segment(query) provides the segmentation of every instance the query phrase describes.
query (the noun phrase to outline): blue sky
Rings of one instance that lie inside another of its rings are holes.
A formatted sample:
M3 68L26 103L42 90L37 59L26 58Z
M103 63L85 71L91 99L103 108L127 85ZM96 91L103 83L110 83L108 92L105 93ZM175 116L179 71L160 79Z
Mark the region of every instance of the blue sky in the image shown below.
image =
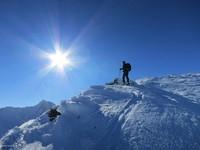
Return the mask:
M0 107L7 106L22 106L33 105L43 99L49 100L58 103L62 100L67 99L78 94L82 91L87 89L90 85L103 84L110 81L119 76L119 70L122 60L126 60L132 64L133 68L131 75L131 79L154 76L160 76L170 74L176 74L192 72L199 72L200 68L200 17L200 2L196 0L96 0L3 0L0 3L0 62L1 66L0 73L0 100ZM71 50L80 62L79 66L66 71L66 77L53 70L45 76L40 76L40 70L50 62L40 56L41 51L52 52L54 49L54 42L59 42L62 48Z

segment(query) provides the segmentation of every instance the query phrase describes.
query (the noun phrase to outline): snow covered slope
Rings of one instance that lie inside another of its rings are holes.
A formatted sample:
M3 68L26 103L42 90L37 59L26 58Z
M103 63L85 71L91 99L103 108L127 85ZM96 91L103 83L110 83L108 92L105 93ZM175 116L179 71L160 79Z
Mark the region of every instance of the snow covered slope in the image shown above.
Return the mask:
M157 77L155 78L138 80L138 83L142 84L146 86L154 87L159 88L163 90L177 94L189 99L193 102L196 103L200 103L200 73L198 74L192 74L178 75L180 76L175 75L171 75L164 77Z
M9 107L1 108L0 111L0 137L1 137L10 129L15 127L16 126L20 125L25 122L26 122L31 119L33 119L39 116L48 109L55 105L54 104L50 102L44 100L35 106L31 107L17 108L13 107Z
M62 102L58 108L62 115L58 118L56 122L49 122L46 114L44 112L41 116L27 122L9 131L0 141L1 147L12 146L16 149L31 150L31 149L44 150L125 150L175 150L189 149L196 150L200 149L200 114L199 93L195 93L199 90L199 74L175 76L171 80L171 76L167 77L142 80L138 81L139 84L133 83L129 86L119 85L111 85L93 86L88 90L82 93L78 96ZM182 77L184 77L184 81L181 81Z

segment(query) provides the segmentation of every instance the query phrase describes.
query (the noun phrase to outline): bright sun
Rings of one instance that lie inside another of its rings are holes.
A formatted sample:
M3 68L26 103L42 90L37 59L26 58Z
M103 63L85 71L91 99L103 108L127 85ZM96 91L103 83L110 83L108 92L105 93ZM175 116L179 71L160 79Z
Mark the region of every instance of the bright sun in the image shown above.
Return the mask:
M65 71L63 70L67 67L69 67L73 64L70 58L70 51L63 52L60 50L56 50L55 53L49 53L48 52L47 57L50 61L50 64L49 68L53 69L54 68L58 69L60 71Z

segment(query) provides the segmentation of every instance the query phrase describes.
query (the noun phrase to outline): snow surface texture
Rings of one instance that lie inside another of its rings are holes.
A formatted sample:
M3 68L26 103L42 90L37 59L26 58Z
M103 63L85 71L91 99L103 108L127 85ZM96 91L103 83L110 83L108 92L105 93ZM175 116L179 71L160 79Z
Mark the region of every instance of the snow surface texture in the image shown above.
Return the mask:
M54 122L49 122L46 113L35 119L29 121L9 131L0 141L0 145L2 149L6 149L6 146L12 145L14 150L29 150L33 149L42 150L122 150L194 150L200 150L200 123L199 84L200 74L190 74L179 76L173 76L140 80L136 83L132 82L131 86L119 85L115 85L93 86L88 90L82 93L78 96L66 101L62 101L58 109L63 114Z
M34 106L30 107L26 107L20 108L9 107L1 108L0 111L0 137L2 137L8 130L20 125L25 122L31 119L33 119L39 116L44 112L48 110L50 108L54 106L54 104L50 102L43 100L38 104Z
M143 84L144 84L147 86L160 88L160 89L177 94L189 99L195 103L196 103L200 104L200 73L198 74L189 74L177 76L173 75L171 75L164 77L159 77L150 79L142 80L138 80L138 83Z

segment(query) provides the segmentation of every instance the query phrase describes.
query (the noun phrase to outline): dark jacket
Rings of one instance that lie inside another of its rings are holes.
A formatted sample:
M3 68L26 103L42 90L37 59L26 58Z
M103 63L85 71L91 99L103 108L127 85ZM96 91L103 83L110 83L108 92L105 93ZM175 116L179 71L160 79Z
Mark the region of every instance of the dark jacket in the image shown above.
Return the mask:
M123 63L123 67L119 69L122 70L124 71L122 72L129 72L130 70L129 71L129 66L126 62L124 65Z

